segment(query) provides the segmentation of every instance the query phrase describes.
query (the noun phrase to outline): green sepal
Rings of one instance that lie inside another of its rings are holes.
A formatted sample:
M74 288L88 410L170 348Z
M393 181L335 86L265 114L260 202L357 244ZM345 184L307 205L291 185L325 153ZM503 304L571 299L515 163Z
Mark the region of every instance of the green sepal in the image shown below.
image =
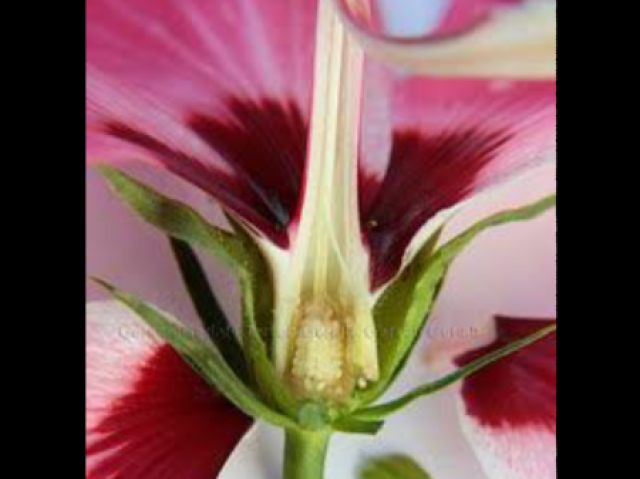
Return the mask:
M384 426L384 421L378 421L360 420L359 418L351 417L346 417L336 420L338 421L333 422L331 426L334 431L348 434L371 435L376 435Z
M109 292L118 300L133 311L152 329L165 341L175 349L194 369L198 373L221 394L247 415L260 419L282 428L295 429L299 427L291 419L274 410L266 404L237 377L217 350L208 342L180 326L175 319L138 299L134 296L118 289L104 281L96 279L95 281Z
M486 367L535 343L556 331L558 325L552 324L518 340L512 342L475 360L451 373L435 381L419 387L399 398L388 403L372 407L355 412L352 417L356 420L377 422L405 408L416 400L440 391L480 371Z
M414 460L407 456L403 455L390 455L371 459L361 470L359 474L358 479L431 479L431 476L418 465Z
M259 328L266 329L265 325L270 324L273 307L273 292L265 285L270 276L270 271L258 247L248 235L235 223L236 234L221 229L209 223L191 207L183 203L166 197L146 185L118 170L110 167L100 167L101 172L116 192L139 216L165 233L181 240L193 246L202 248L204 252L224 262L235 274L239 282L242 293L243 319L242 338L244 354L254 381L258 383L261 393L270 404L293 418L297 417L298 403L289 389L279 377L269 356L267 344L262 338Z
M246 381L248 372L247 366L242 347L230 323L210 285L200 261L195 252L186 242L170 237L169 241L185 285L195 309L208 336L216 346L229 365L239 377Z
M329 407L325 404L310 400L306 400L299 406L297 422L301 430L311 432L315 432L330 431L331 433L338 432L350 434L375 435L383 428L384 421L372 421L351 417L344 417L339 411Z
M378 330L381 379L357 395L361 404L370 404L380 397L389 387L401 371L427 323L429 317L446 275L453 262L478 235L490 228L512 222L527 221L538 217L556 205L558 197L554 194L530 205L497 213L477 223L441 247L435 250L441 231L436 232L401 274L387 289L375 305L374 316Z
M100 166L99 171L109 183L113 189L130 208L143 219L165 233L202 249L223 262L234 271L241 267L244 256L244 246L233 234L216 227L207 222L202 216L189 206L181 202L167 198L151 188L117 169L107 166Z
M271 327L273 322L274 300L270 269L258 247L251 236L233 218L229 217L229 221L233 227L237 238L243 246L244 256L242 263L242 267L237 270L237 276L242 292L242 299L243 321L242 331L245 355L263 393L269 401L291 417L295 418L299 416L300 403L277 373L271 358L268 347L271 343Z
M412 346L417 340L426 323L426 318L440 290L446 271L439 275L426 275L431 259L439 241L443 227L434 232L413 260L383 294L376 304L373 311L377 334L380 371L380 379L366 390L357 392L357 402L367 404L372 402L386 391L402 368Z

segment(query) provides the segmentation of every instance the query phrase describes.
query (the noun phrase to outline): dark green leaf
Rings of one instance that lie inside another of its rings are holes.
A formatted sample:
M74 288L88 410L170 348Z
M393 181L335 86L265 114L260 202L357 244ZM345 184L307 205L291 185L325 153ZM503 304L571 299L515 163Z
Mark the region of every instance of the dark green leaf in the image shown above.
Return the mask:
M181 274L194 306L207 333L229 365L240 378L247 380L247 367L242 348L233 329L210 286L209 282L196 254L188 244L181 240L170 238L170 243L180 270Z
M393 455L372 459L362 469L358 479L431 479L431 476L425 471L412 459L407 456L401 455Z

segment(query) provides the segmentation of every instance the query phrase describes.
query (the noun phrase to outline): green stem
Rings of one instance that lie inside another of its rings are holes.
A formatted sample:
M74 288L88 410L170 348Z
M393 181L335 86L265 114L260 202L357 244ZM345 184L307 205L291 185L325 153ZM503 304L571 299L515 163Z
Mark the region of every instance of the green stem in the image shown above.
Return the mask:
M324 472L326 459L330 437L330 433L323 431L311 432L296 430L298 431L286 431L284 479L324 479Z

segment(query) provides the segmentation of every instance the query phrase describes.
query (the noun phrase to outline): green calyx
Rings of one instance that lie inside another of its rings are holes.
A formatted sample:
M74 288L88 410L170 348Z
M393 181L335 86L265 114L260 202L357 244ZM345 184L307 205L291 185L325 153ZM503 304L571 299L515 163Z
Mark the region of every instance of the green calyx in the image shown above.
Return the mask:
M188 205L166 197L124 173L109 167L102 167L100 171L118 195L137 215L169 236L181 272L210 340L200 338L181 327L179 321L137 298L101 280L95 280L117 299L136 312L140 318L170 344L214 387L247 414L288 430L326 431L334 429L346 432L371 433L380 429L376 423L353 420L341 422L341 413L328 405L297 398L276 372L269 352L273 307L273 294L269 267L255 242L239 223L229 217L233 232L223 230L209 223ZM242 323L238 339L208 285L198 258L193 251L193 247L222 262L235 274L241 289Z
M535 218L555 204L555 196L517 210L500 213L480 222L439 248L440 231L436 232L400 275L386 290L375 306L373 313L377 337L380 374L379 380L354 393L350 400L338 404L300 398L276 370L271 352L274 307L273 272L259 247L241 224L229 217L233 231L229 232L212 225L189 206L164 196L114 168L104 167L100 170L115 191L139 216L169 236L181 272L194 305L210 337L201 338L182 328L176 320L139 299L104 282L98 281L117 299L130 308L190 363L201 376L245 413L297 434L310 434L312 438L327 437L334 431L361 434L375 434L383 425L384 418L420 396L435 392L442 388L425 386L411 396L411 400L402 399L380 409L370 405L381 397L402 370L426 323L452 262L476 236L492 226ZM241 289L242 321L239 339L227 320L208 284L193 247L226 264L235 275ZM443 387L474 371L450 378ZM508 354L527 344L523 343L503 354Z
M438 244L442 230L437 230L395 281L390 284L375 306L374 315L378 336L381 376L380 381L358 394L359 404L371 404L384 394L405 365L429 319L450 267L458 256L482 233L494 227L514 222L528 221L537 218L555 206L557 201L556 196L552 195L530 205L497 213L475 224L439 248Z

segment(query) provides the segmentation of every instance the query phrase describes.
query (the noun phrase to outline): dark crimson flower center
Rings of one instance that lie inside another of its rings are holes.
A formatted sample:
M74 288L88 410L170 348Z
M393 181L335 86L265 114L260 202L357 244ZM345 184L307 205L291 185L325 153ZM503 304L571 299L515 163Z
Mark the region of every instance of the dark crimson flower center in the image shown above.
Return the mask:
M230 98L227 102L227 114L223 117L213 116L204 112L193 112L186 117L187 126L226 163L234 173L229 174L204 161L170 147L152 136L121 123L109 123L104 127L110 135L135 145L149 152L168 169L207 192L245 219L282 248L288 246L287 228L294 219L299 204L308 140L308 122L294 101L267 98L257 101ZM454 205L471 193L478 176L511 137L507 132L468 128L429 136L418 131L397 131L394 135L389 167L382 180L360 171L360 199L362 230L372 256L372 287L376 288L390 279L400 267L404 251L419 228L439 211Z
M386 175L375 193L361 193L362 227L373 256L372 267L372 285L377 287L389 280L400 267L405 250L420 227L441 210L451 207L469 195L472 191L478 176L511 137L505 132L484 132L479 129L468 129L429 136L417 131L398 131L394 133L390 160ZM371 179L366 180L365 187L372 188Z
M256 102L232 98L227 101L228 114L224 117L215 117L203 112L195 112L188 115L186 121L189 128L215 152L233 171L231 175L202 160L171 148L162 142L142 132L120 123L110 123L104 126L108 134L133 144L149 152L169 170L210 194L256 227L282 248L288 245L287 227L297 206L301 185L307 146L308 126L299 108L291 101L280 101L265 99Z
M230 121L225 121L203 114L193 114L189 120L189 126L231 166L243 183L253 194L264 210L279 228L284 229L289 223L297 205L307 147L307 125L300 111L293 102L282 103L269 99L256 103L233 99L229 101Z

